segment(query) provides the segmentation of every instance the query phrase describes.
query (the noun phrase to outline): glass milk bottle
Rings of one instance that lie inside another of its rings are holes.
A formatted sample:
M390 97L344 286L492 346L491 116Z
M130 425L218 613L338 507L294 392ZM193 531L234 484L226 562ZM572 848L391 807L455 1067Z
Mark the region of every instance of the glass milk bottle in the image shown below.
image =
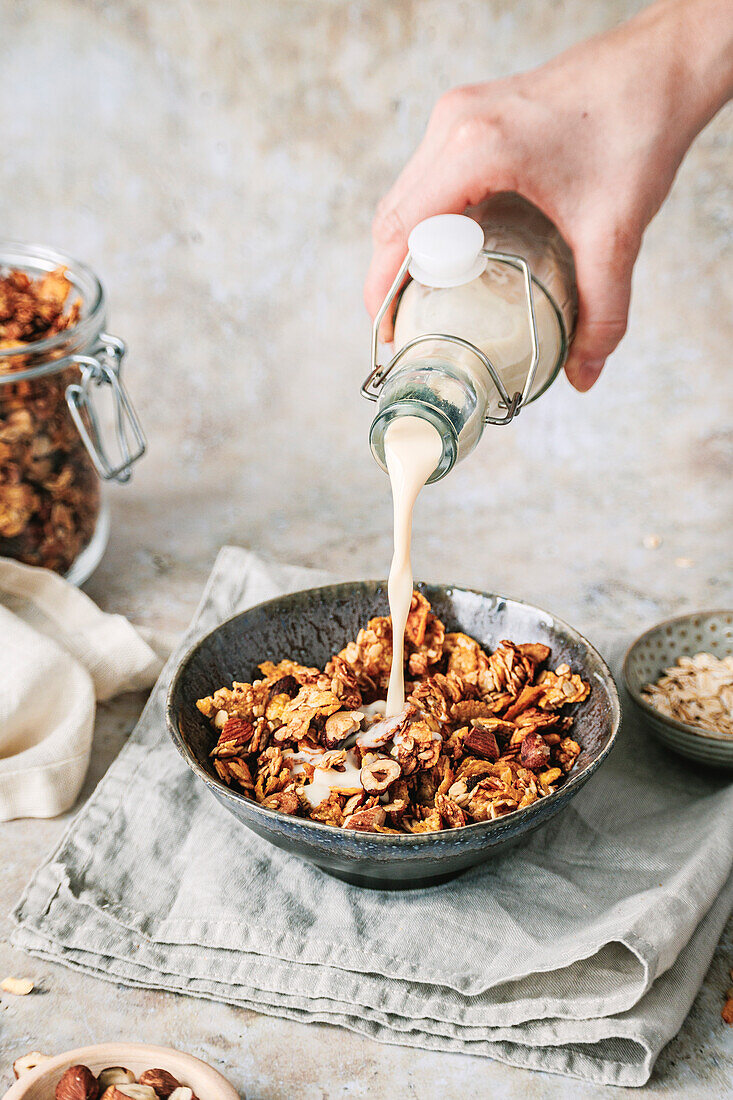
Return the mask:
M516 194L496 195L472 211L472 216L449 214L429 218L415 226L408 240L408 255L376 318L372 335L372 370L362 387L362 394L378 403L370 434L370 445L377 462L386 469L384 446L386 429L399 416L419 416L433 424L441 436L444 453L429 481L437 481L476 447L486 424L507 425L526 403L536 399L548 388L564 364L575 323L577 304L572 254L556 228L539 210ZM379 325L399 293L394 320L394 352L392 359L381 367L377 362Z

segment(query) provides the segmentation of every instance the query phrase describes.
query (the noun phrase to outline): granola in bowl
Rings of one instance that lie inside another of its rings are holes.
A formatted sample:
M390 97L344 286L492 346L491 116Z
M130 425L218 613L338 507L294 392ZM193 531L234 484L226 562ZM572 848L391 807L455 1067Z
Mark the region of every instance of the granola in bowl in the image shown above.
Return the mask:
M427 833L493 820L525 808L561 787L582 749L571 733L574 719L570 707L589 698L590 686L565 663L551 669L551 649L544 644L503 641L490 653L466 633L448 633L423 594L414 592L407 626L405 656L407 702L400 715L385 720L383 703L393 657L390 617L376 616L320 670L288 659L260 663L258 678L219 689L195 703L212 727L211 760L221 781L267 809L354 831L378 833Z

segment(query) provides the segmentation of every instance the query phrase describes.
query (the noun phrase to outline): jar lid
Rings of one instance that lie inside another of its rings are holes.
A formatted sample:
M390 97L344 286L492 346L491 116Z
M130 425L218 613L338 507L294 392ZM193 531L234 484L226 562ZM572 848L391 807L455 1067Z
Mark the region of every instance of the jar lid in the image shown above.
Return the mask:
M469 216L454 214L442 214L427 218L416 225L409 235L408 246L411 258L408 270L412 278L423 285L436 288L458 286L476 279L486 269L487 259L481 253L484 246L484 234L480 225Z

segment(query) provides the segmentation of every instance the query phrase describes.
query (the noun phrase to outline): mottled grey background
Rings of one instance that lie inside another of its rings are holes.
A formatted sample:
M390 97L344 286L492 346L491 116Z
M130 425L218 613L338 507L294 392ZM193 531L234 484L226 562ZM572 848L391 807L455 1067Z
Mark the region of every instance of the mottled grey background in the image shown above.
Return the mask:
M127 383L146 425L151 448L130 486L111 491L113 530L108 555L87 589L104 606L156 627L178 631L189 616L218 546L234 541L283 560L380 577L389 567L390 509L387 482L366 450L370 408L357 394L367 366L369 325L361 301L373 208L420 137L434 99L453 84L490 78L535 65L570 44L639 10L633 0L432 0L392 2L323 0L98 2L0 0L0 233L54 245L89 261L107 284L110 328L128 341ZM731 109L713 123L690 151L666 206L648 231L636 276L629 334L590 395L576 395L563 378L510 428L488 430L480 450L421 500L414 535L415 572L425 579L462 582L535 600L591 633L598 624L637 631L666 614L730 603L733 436L731 429ZM41 978L45 994L0 1006L0 1064L35 1046L58 1049L105 1037L159 1038L220 1060L251 1097L453 1097L468 1089L501 1097L601 1097L612 1091L524 1073L489 1062L386 1048L341 1032L291 1025L201 1003L99 985L0 948L0 968ZM733 1041L717 1017L733 953L721 949L688 1023L664 1056L648 1095L701 1097L733 1088ZM64 823L12 823L0 832L3 914ZM132 697L101 709L91 785L105 768L140 709ZM652 533L663 540L658 550L645 550L641 540Z

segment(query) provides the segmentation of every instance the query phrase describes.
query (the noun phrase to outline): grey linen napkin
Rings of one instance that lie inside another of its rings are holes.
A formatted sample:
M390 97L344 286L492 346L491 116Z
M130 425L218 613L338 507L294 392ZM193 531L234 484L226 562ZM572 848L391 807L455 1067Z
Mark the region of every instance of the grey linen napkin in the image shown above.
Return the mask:
M47 861L38 869L15 912L14 945L104 979L216 999L282 1017L336 1024L386 1042L487 1056L518 1065L614 1084L643 1085L661 1048L678 1030L701 983L733 901L733 788L664 754L636 725L628 709L616 751L567 809L535 835L522 850L433 889L388 894L353 888L271 847L236 822L208 793L170 745L163 718L164 693L173 668L192 640L235 612L284 591L325 583L329 578L314 571L268 564L242 549L222 549L191 628L166 667L129 742ZM612 660L621 652L621 638L594 638Z

